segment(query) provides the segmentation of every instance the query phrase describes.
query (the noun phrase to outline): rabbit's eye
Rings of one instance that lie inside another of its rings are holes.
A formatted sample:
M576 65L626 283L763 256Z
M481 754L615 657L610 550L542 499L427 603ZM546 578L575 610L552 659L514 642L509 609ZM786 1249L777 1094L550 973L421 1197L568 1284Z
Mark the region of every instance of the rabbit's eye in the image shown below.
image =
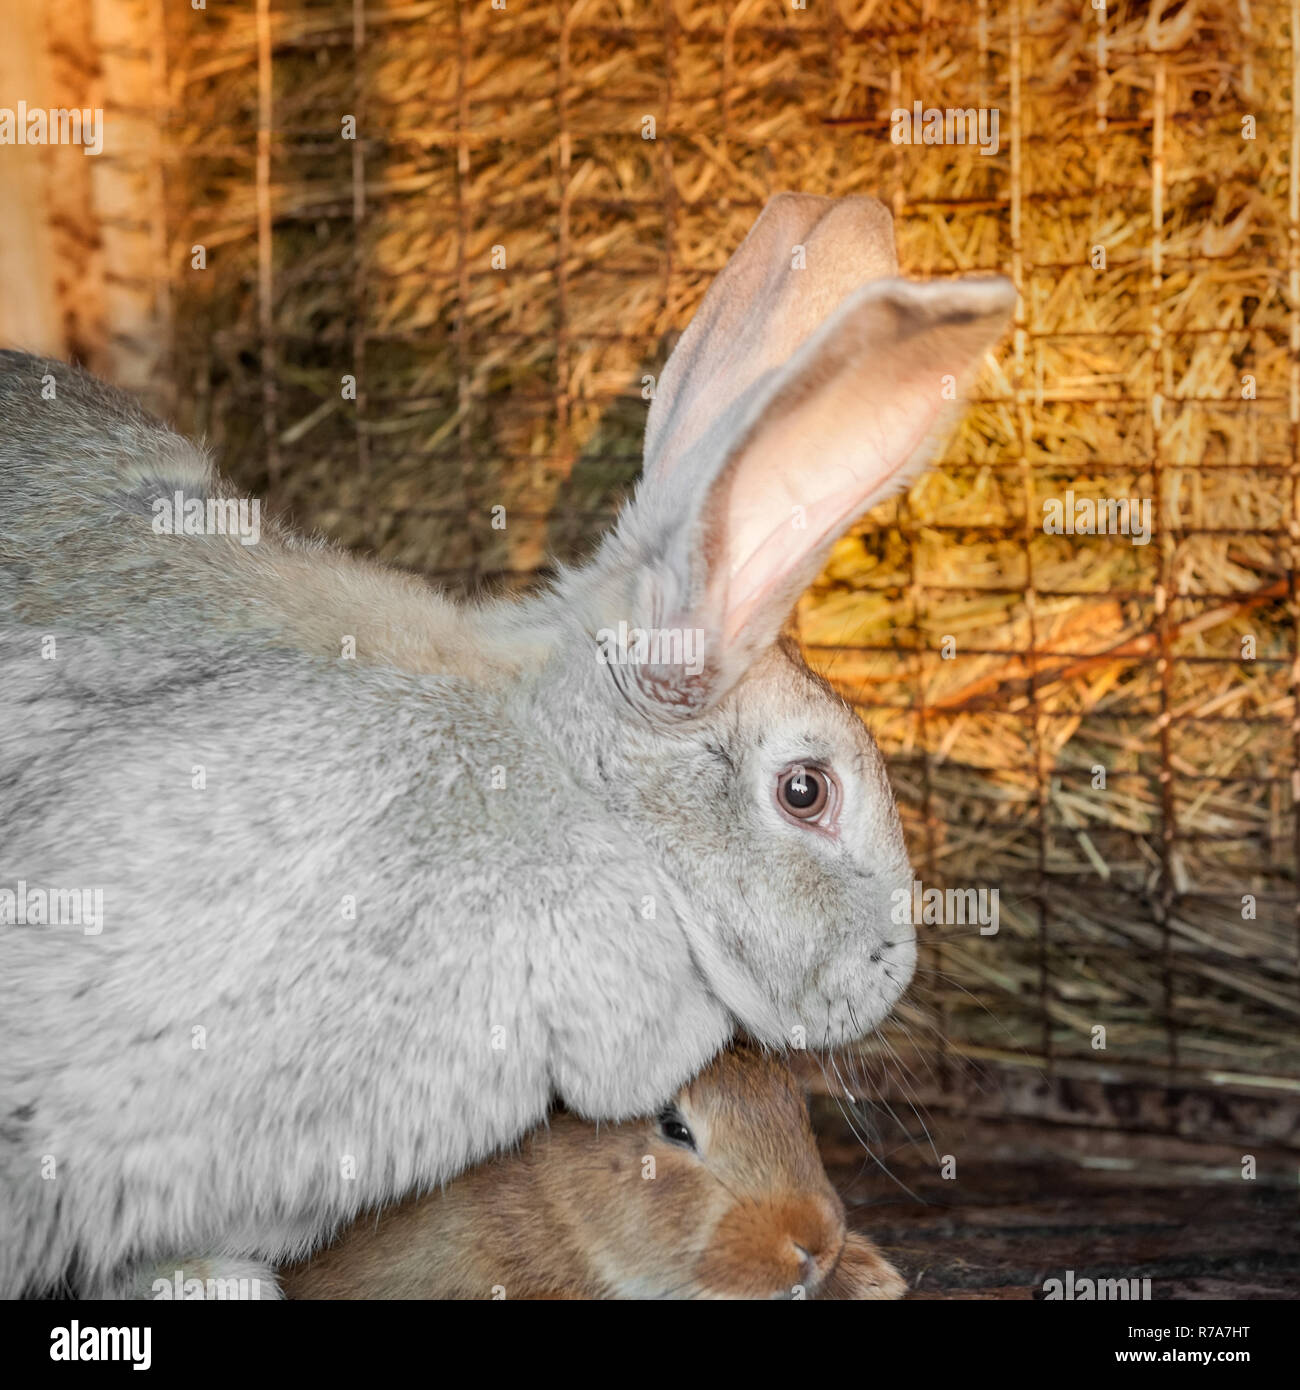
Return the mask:
M824 813L830 800L830 778L826 773L818 769L803 766L797 766L783 773L778 783L777 794L781 810L787 815L801 821L815 821Z
M659 1114L658 1123L661 1135L671 1141L693 1149L696 1147L694 1135L674 1108L670 1107Z

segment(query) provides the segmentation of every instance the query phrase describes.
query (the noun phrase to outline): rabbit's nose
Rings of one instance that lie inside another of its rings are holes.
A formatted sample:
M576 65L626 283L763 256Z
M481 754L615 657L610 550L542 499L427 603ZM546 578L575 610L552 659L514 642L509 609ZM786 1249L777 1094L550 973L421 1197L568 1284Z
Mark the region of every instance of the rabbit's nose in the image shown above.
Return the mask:
M832 1232L827 1231L814 1237L806 1234L791 1241L798 1269L798 1282L805 1284L817 1284L824 1275L828 1266L833 1262L838 1252L839 1243Z
M787 1228L788 1238L798 1273L798 1282L814 1287L820 1283L838 1259L844 1236L843 1220L837 1205L827 1202L804 1207L801 1220Z

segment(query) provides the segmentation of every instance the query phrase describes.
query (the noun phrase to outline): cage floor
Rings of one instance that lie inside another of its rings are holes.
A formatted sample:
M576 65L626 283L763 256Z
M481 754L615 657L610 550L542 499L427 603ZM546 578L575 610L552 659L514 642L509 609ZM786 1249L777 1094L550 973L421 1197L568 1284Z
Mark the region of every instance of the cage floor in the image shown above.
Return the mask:
M1300 1203L1295 1152L1258 1149L1259 1177L1243 1181L1240 1148L1132 1134L1099 1136L1097 1130L1021 1118L1002 1120L930 1113L925 1119L935 1144L932 1150L916 1125L875 1147L892 1177L869 1155L847 1122L824 1113L819 1128L827 1169L849 1208L851 1225L874 1239L909 1281L911 1299L1041 1299L1045 1280L1074 1272L1074 1280L1150 1277L1152 1300L1231 1299L1300 1299ZM936 1154L956 1157L957 1178L942 1179Z

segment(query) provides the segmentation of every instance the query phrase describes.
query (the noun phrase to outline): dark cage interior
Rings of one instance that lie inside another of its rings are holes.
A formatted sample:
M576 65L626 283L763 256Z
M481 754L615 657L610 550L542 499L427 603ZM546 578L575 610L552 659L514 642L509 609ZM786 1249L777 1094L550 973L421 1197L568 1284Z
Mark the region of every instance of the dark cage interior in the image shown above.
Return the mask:
M71 0L31 26L51 93L97 89L122 122L99 161L51 150L44 182L58 341L203 436L234 483L311 528L468 593L516 589L589 552L636 478L648 394L677 333L772 192L874 193L892 205L905 273L1005 272L1021 292L1014 326L936 468L843 540L796 616L808 658L866 718L885 750L922 887L998 894L997 927L922 925L926 946L910 1000L849 1078L859 1106L826 1096L827 1149L862 1218L924 1290L1028 1290L1056 1268L1153 1273L1157 1295L1280 1290L1300 1271L1293 1188L1300 1140L1300 826L1300 601L1300 0L1119 0L1100 9L1064 0L834 0L349 3L118 4L114 30L91 0ZM986 146L895 144L890 113L917 103L998 113ZM1120 498L1150 520L1148 535L1054 533L1051 508Z

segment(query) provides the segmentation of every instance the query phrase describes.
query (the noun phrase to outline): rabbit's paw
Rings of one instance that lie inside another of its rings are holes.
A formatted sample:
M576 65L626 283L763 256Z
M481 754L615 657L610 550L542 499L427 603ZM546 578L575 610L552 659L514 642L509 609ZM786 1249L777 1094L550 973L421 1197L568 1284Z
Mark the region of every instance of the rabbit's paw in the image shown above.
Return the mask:
M852 1232L847 1235L844 1249L838 1264L817 1297L828 1299L875 1300L898 1300L908 1292L908 1282L883 1256L879 1250L863 1236Z

